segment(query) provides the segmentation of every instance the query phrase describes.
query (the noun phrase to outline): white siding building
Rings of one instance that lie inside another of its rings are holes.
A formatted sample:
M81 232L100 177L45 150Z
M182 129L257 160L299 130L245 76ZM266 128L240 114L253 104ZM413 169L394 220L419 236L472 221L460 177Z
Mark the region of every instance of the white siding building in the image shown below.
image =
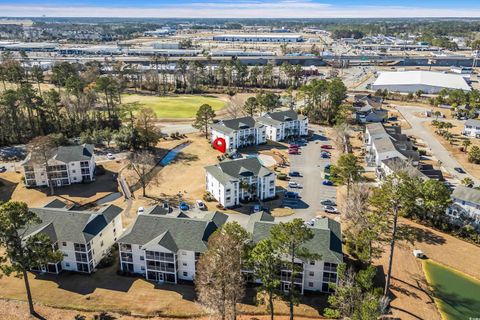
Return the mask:
M372 85L372 90L385 89L391 92L409 92L414 93L420 90L425 93L437 93L443 89L458 89L466 91L472 90L465 80L461 75L441 73L442 72L422 71L400 71L398 72L380 72L378 77Z
M480 120L472 119L470 119L466 121L464 127L464 134L468 136L475 137L476 137L480 136Z
M263 166L257 158L246 158L248 159L229 160L221 162L215 165L205 167L206 173L206 189L223 207L231 207L239 205L241 201L256 200L254 199L264 200L275 197L275 181L276 177L273 171Z
M337 283L337 265L343 262L342 240L340 223L327 218L319 218L309 228L315 236L304 245L312 253L317 254L322 258L312 261L295 261L302 266L303 271L295 276L294 282L299 292L303 294L305 290L311 291L330 292L329 283ZM252 239L255 244L264 239L269 237L271 228L276 224L272 216L263 212L258 212L250 216L247 226L247 231L252 234ZM279 272L281 283L281 291L287 291L290 289L290 270L282 268ZM252 279L251 280L258 282L258 280ZM247 269L246 273L249 273Z
M257 34L224 34L220 35L213 36L213 41L219 41L242 42L280 42L284 43L299 42L303 42L303 36L301 35L287 34L289 35L281 34L265 34L261 35Z
M159 282L176 283L180 280L192 281L195 279L196 265L200 255L207 249L207 241L211 234L226 222L228 216L219 212L210 212L205 214L202 219L193 219L182 213L176 215L168 214L164 211L158 210L148 210L148 213L138 215L134 223L129 227L118 241L119 245L120 267L123 272L141 274L148 280Z
M235 152L237 149L251 145L257 145L266 143L266 139L265 126L255 121L254 117L245 117L226 120L222 120L216 123L211 125L211 140L212 144L217 138L222 138L225 140L227 152Z
M263 116L258 118L257 122L265 126L266 130L267 139L274 141L280 141L284 140L289 137L296 136L304 136L308 135L308 118L292 110L288 110L286 111L272 112L264 114Z
M63 254L63 260L56 264L49 264L45 266L40 266L33 270L44 272L55 273L59 273L63 270L86 273L90 273L94 272L97 265L108 252L110 248L121 234L122 230L122 219L121 215L122 209L113 205L107 206L98 211L79 211L67 209L65 204L59 200L53 200L41 208L29 208L40 218L41 223L29 226L25 233L25 238L33 234L43 233L49 237L52 243L54 248L60 250Z
M58 147L53 157L48 160L48 173L55 187L78 183L94 181L95 161L95 157L92 145L85 144L74 146L64 146ZM43 162L39 155L29 154L23 163L25 182L26 186L30 187L43 186L48 186L49 182L47 175L47 167Z
M480 223L480 190L474 189L459 185L454 190L451 196L453 202L447 210L447 213L450 217L460 219L468 218L472 219L478 223Z

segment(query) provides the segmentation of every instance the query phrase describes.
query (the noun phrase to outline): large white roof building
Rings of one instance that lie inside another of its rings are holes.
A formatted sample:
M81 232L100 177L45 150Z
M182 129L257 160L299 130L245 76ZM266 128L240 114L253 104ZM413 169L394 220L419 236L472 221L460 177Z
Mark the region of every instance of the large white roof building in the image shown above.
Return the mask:
M401 72L381 72L376 80L372 85L372 90L385 89L389 91L408 92L415 92L419 90L423 91L425 93L436 93L444 89L458 89L466 91L472 90L463 77L459 75L427 71L403 71Z

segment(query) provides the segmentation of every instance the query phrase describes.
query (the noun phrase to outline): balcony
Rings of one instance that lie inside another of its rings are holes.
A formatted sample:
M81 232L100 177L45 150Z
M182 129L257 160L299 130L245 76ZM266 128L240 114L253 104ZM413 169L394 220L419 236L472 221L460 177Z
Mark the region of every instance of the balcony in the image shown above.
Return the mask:
M147 260L160 261L173 262L175 261L174 257L162 256L160 256L146 253L146 258Z
M174 273L176 272L175 269L176 268L163 267L159 266L155 266L147 265L147 271L150 270L154 271L158 271Z
M133 262L133 257L130 255L126 254L122 254L121 257L122 262Z

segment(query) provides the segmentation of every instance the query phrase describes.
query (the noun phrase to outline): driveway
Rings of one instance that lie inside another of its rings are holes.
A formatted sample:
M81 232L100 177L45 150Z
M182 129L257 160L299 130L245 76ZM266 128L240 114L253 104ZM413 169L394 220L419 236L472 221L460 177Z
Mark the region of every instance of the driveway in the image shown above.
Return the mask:
M320 156L322 144L331 144L322 134L321 127L311 125L315 138L308 142L306 146L301 147L301 155L289 155L291 166L290 170L301 172L301 177L294 177L290 180L297 182L304 187L300 189L290 189L289 191L298 191L301 197L299 205L295 209L295 214L290 216L275 218L279 221L287 221L298 218L308 221L316 217L324 208L319 202L326 199L331 199L336 201L336 187L332 186L325 186L322 184L323 178L323 172L325 165L330 164L330 159L324 159Z
M472 178L476 185L480 184L480 180L469 174L467 170L461 166L459 162L455 158L437 139L434 135L423 126L423 123L432 121L434 118L421 118L416 116L415 114L430 109L426 108L413 106L396 106L396 108L410 124L413 128L409 129L403 130L404 133L416 136L422 139L429 147L433 155L442 162L442 167L448 172L457 180L463 179L466 175L459 174L453 169L456 167L460 167L464 169L470 178Z

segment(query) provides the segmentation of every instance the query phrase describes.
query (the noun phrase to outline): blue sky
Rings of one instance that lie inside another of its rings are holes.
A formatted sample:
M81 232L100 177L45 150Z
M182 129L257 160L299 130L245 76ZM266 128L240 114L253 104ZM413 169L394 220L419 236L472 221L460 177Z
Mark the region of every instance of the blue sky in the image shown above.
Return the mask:
M141 0L75 0L71 1L49 0L0 0L0 16L66 16L107 17L167 17L242 18L246 17L257 18L284 18L361 17L480 17L480 0L461 0L457 1L437 0L383 0L358 1L350 0L240 0L235 1L219 0L159 0L155 1Z

